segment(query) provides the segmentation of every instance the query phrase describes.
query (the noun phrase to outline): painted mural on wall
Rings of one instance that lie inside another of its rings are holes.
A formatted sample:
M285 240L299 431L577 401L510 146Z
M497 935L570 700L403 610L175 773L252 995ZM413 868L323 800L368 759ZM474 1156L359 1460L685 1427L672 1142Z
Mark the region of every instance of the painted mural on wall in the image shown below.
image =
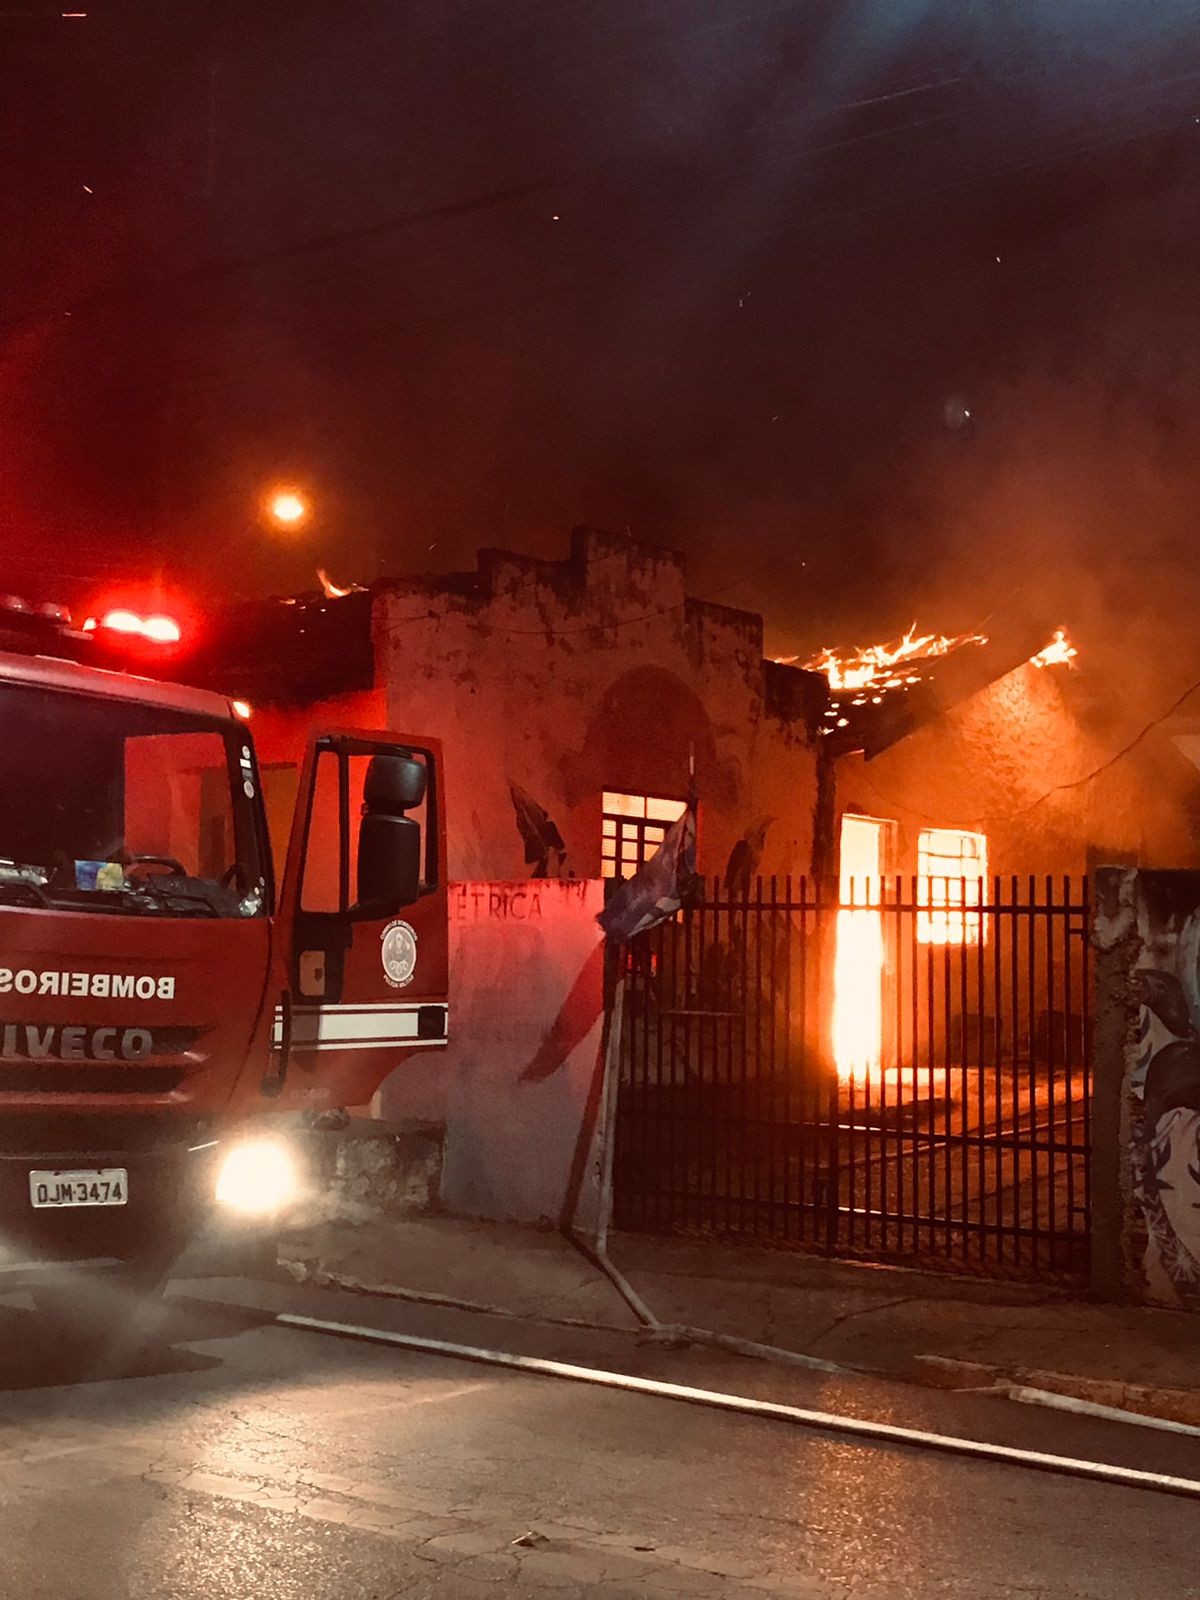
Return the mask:
M1133 1197L1140 1214L1140 1247L1144 1294L1159 1303L1200 1310L1200 874L1192 872L1122 872L1109 878L1116 895L1109 903L1107 928L1097 927L1102 938L1131 937L1131 997L1138 1005L1136 1037L1128 1049L1126 1082L1133 1167Z

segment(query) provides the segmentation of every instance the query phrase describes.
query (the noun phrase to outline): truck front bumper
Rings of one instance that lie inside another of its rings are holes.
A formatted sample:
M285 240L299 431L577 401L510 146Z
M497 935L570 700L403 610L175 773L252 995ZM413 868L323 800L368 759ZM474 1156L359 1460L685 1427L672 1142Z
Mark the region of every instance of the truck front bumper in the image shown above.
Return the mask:
M55 1267L74 1266L92 1270L167 1267L197 1229L211 1216L218 1147L214 1141L195 1145L169 1144L146 1150L0 1152L0 1291L42 1278ZM30 1174L35 1171L82 1171L122 1168L127 1172L127 1196L125 1204L35 1208L30 1195Z

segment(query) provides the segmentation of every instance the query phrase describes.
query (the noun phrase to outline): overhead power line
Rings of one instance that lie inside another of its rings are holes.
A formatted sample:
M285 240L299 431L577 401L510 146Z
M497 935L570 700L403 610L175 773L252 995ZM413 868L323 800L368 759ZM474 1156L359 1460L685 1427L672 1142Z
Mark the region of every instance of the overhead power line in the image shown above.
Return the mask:
M56 325L66 310L74 316L155 297L161 294L199 286L287 259L309 255L420 224L478 212L541 192L562 179L551 175L498 188L476 196L436 204L356 226L315 235L277 245L250 254L207 264L170 277L148 280L83 297L51 317L43 316L32 319L13 319L0 327L0 336L50 321Z
M1200 679L1196 679L1165 708L1143 725L1136 734L1117 750L1083 775L1051 786L1033 800L1011 811L985 813L971 819L980 826L997 822L1010 822L1027 816L1058 794L1073 791L1089 784L1114 767L1140 746L1147 737L1166 722L1194 695L1200 692ZM943 822L945 817L935 817L919 808L885 793L874 781L868 769L869 764L865 759L857 773L876 797L894 810L904 812L930 822Z
M1200 678L1173 701L1166 709L1146 723L1134 737L1099 765L1081 777L1054 785L1035 800L1011 815L1022 816L1035 809L1056 794L1076 789L1091 782L1129 755L1156 729L1171 718L1185 702L1200 690Z
M931 185L901 185L863 205L822 212L748 240L756 246L815 236L839 225L925 203L986 181L997 181L1020 172L1093 155L1193 125L1192 115L1154 120L1149 107L1095 137L1052 145L1043 139L1019 137L998 148L995 159L957 173ZM384 332L393 335L461 322L510 316L525 306L565 294L583 293L611 282L618 274L615 268L561 283L539 287L515 303L489 301L431 311L422 315L397 317L394 307L370 307L357 292L339 310L350 313L337 322L321 324L323 334L336 338L340 347L353 346ZM301 255L316 253L345 240L370 237L413 222L458 215L535 193L562 180L563 175L516 184L464 201L456 201L344 231L276 247L152 286L153 293L165 292L177 281L186 284ZM247 366L273 362L283 355L296 354L297 336L289 329L242 334L205 335L205 355L228 353L241 374ZM175 394L200 396L239 386L239 375L216 376L200 384L170 385ZM871 135L856 135L792 155L794 159L875 138ZM1198 80L1200 72L1189 72L1164 81L1173 86ZM886 131L894 135L932 119L920 119L919 124L899 124ZM1139 87L1138 97L1157 86L1152 82ZM385 276L382 265L372 274L379 283ZM102 295L80 305L108 303ZM1114 91L1099 100L1118 98L1126 91ZM329 272L317 280L331 281Z
M278 263L332 251L335 247L384 235L410 226L475 213L528 197L613 164L603 159L563 172L507 185L478 196L449 201L364 224L275 245L241 257L209 263L180 274L94 293L53 314L0 324L0 335L31 325L62 327L69 313L75 335L85 314L165 295ZM1091 138L1051 147L1043 133L1002 141L983 164L923 187L901 184L897 191L858 206L807 217L757 235L742 233L747 243L759 247L811 234L838 224L925 202L983 181L993 181L1033 167L1051 165L1183 127L1183 117L1148 122L1149 107L1138 118ZM777 154L782 163L809 160L844 149L872 145L953 117L956 112L948 111ZM1089 108L1108 102L1142 98L1148 93L1194 81L1200 74L1193 72L1110 91L1089 102ZM958 83L958 77L913 84L873 97L820 109L819 115L907 97ZM255 359L254 345L230 336L240 364ZM1055 131L1078 134L1065 112ZM719 162L707 166L707 177L717 179L722 170ZM794 118L776 119L773 127ZM272 357L268 344L263 359Z

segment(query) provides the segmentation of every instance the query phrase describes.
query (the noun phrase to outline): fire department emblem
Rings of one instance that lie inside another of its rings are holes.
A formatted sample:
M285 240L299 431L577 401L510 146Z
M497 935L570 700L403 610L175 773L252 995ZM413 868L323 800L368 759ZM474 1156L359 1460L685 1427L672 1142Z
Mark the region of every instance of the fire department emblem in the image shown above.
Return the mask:
M381 945L381 958L385 979L390 986L400 988L410 983L414 974L417 958L417 939L413 928L402 919L390 923L383 931Z

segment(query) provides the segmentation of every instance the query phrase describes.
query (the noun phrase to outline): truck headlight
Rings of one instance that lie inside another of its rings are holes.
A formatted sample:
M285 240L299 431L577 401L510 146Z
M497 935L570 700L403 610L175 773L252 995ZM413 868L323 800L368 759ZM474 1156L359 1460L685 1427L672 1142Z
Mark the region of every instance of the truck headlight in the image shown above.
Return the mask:
M238 1143L225 1155L219 1169L215 1190L217 1203L246 1216L265 1216L281 1209L296 1198L299 1187L295 1162L285 1143L273 1138L258 1138Z

